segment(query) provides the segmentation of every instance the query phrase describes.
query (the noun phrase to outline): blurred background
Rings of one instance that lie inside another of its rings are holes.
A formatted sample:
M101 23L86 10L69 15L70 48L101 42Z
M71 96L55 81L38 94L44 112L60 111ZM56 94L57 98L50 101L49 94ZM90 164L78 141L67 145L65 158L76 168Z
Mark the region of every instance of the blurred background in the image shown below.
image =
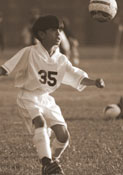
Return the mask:
M118 11L117 15L114 20L110 22L103 24L105 23L100 23L92 19L88 11L88 8L89 0L0 0L0 17L2 17L2 21L0 25L0 27L3 33L4 45L3 47L8 48L18 48L23 46L22 32L25 25L27 25L31 19L33 15L44 14L51 14L58 15L62 17L67 18L69 21L69 26L72 31L72 32L77 39L78 39L80 46L85 47L105 47L109 46L110 47L114 47L115 45L118 31L118 27L120 23L121 25L123 21L123 10L122 12L123 6L123 0L119 0L117 1L118 5ZM122 44L122 40L120 40L120 44Z

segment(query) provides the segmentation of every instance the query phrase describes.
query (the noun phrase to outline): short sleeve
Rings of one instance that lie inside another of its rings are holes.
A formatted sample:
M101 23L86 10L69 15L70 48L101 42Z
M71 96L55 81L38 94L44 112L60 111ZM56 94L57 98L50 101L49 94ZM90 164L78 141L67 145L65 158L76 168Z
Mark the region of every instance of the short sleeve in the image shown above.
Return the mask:
M27 46L26 48L21 49L21 50L14 55L14 56L4 63L1 67L3 67L7 72L7 74L10 74L12 72L16 72L23 68L24 67L28 57L26 56L29 54L29 50Z
M68 60L67 62L65 72L62 82L64 84L72 86L72 87L77 89L79 91L85 90L83 89L87 86L80 84L80 83L83 79L88 77L88 74L84 71L83 70L73 66L72 65Z

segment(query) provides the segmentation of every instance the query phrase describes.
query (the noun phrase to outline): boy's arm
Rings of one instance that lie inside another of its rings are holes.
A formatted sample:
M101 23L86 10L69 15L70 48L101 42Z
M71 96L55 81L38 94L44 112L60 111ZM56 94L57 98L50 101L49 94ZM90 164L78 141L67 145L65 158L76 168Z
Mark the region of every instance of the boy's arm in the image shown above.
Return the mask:
M104 83L103 79L99 78L95 80L93 80L89 78L85 78L81 81L80 85L81 84L88 86L95 86L99 88L104 88L105 87L105 83Z
M0 75L8 75L13 72L17 72L21 69L24 69L27 64L28 57L30 49L29 47L26 47L24 48L19 51L12 57L8 60L2 65L0 66L1 68L0 67L1 71L0 69Z
M7 75L7 71L2 67L0 65L0 76L2 76Z

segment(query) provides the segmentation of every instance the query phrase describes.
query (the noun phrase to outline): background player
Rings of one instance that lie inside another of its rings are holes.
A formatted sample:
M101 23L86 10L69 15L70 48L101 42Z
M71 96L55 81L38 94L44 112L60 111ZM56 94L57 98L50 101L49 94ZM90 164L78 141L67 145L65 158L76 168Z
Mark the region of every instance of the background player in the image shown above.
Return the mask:
M34 23L40 16L40 10L37 8L35 8L31 10L30 15L29 13L30 18L26 25L24 27L22 31L22 35L21 33L22 39L23 41L25 46L28 46L36 44L38 41L36 38L35 39L32 33L32 27Z
M55 91L61 84L61 83L69 85L78 90L81 91L87 86L95 86L99 88L104 88L104 83L103 79L99 79L93 80L88 77L87 73L80 69L76 67L72 66L67 57L59 52L59 47L61 40L61 32L64 26L62 20L55 16L49 15L45 16L41 16L34 24L32 29L34 37L40 41L35 45L26 47L21 50L9 60L3 64L0 68L0 75L8 75L13 72L16 72L15 87L19 88L20 90L17 97L17 103L20 114L24 121L29 131L33 136L33 142L37 150L40 161L42 165L42 175L64 174L63 170L59 164L58 160L68 145L69 143L69 132L67 128L67 125L62 115L61 111L59 107L55 102L54 98L49 94ZM51 128L54 132L56 137L54 139L51 146L50 143L50 139L46 128Z
M117 105L119 106L121 111L119 115L115 118L118 119L123 119L123 96L121 96L119 101Z
M79 47L79 43L75 36L73 34L71 30L70 23L68 18L64 17L63 21L64 23L64 27L62 32L61 35L62 38L60 46L60 51L68 57L66 58L69 58L72 63L77 66L77 64L78 66L80 62Z

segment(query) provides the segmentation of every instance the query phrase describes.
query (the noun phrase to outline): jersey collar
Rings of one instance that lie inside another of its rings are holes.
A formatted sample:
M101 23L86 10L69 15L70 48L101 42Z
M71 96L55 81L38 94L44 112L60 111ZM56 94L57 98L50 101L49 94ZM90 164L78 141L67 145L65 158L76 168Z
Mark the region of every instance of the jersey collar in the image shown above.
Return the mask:
M44 61L50 64L54 64L57 60L59 53L60 55L59 49L60 48L56 46L56 48L54 49L56 49L51 57L48 52L41 43L42 42L38 42L36 45L36 48L38 52L42 57Z

